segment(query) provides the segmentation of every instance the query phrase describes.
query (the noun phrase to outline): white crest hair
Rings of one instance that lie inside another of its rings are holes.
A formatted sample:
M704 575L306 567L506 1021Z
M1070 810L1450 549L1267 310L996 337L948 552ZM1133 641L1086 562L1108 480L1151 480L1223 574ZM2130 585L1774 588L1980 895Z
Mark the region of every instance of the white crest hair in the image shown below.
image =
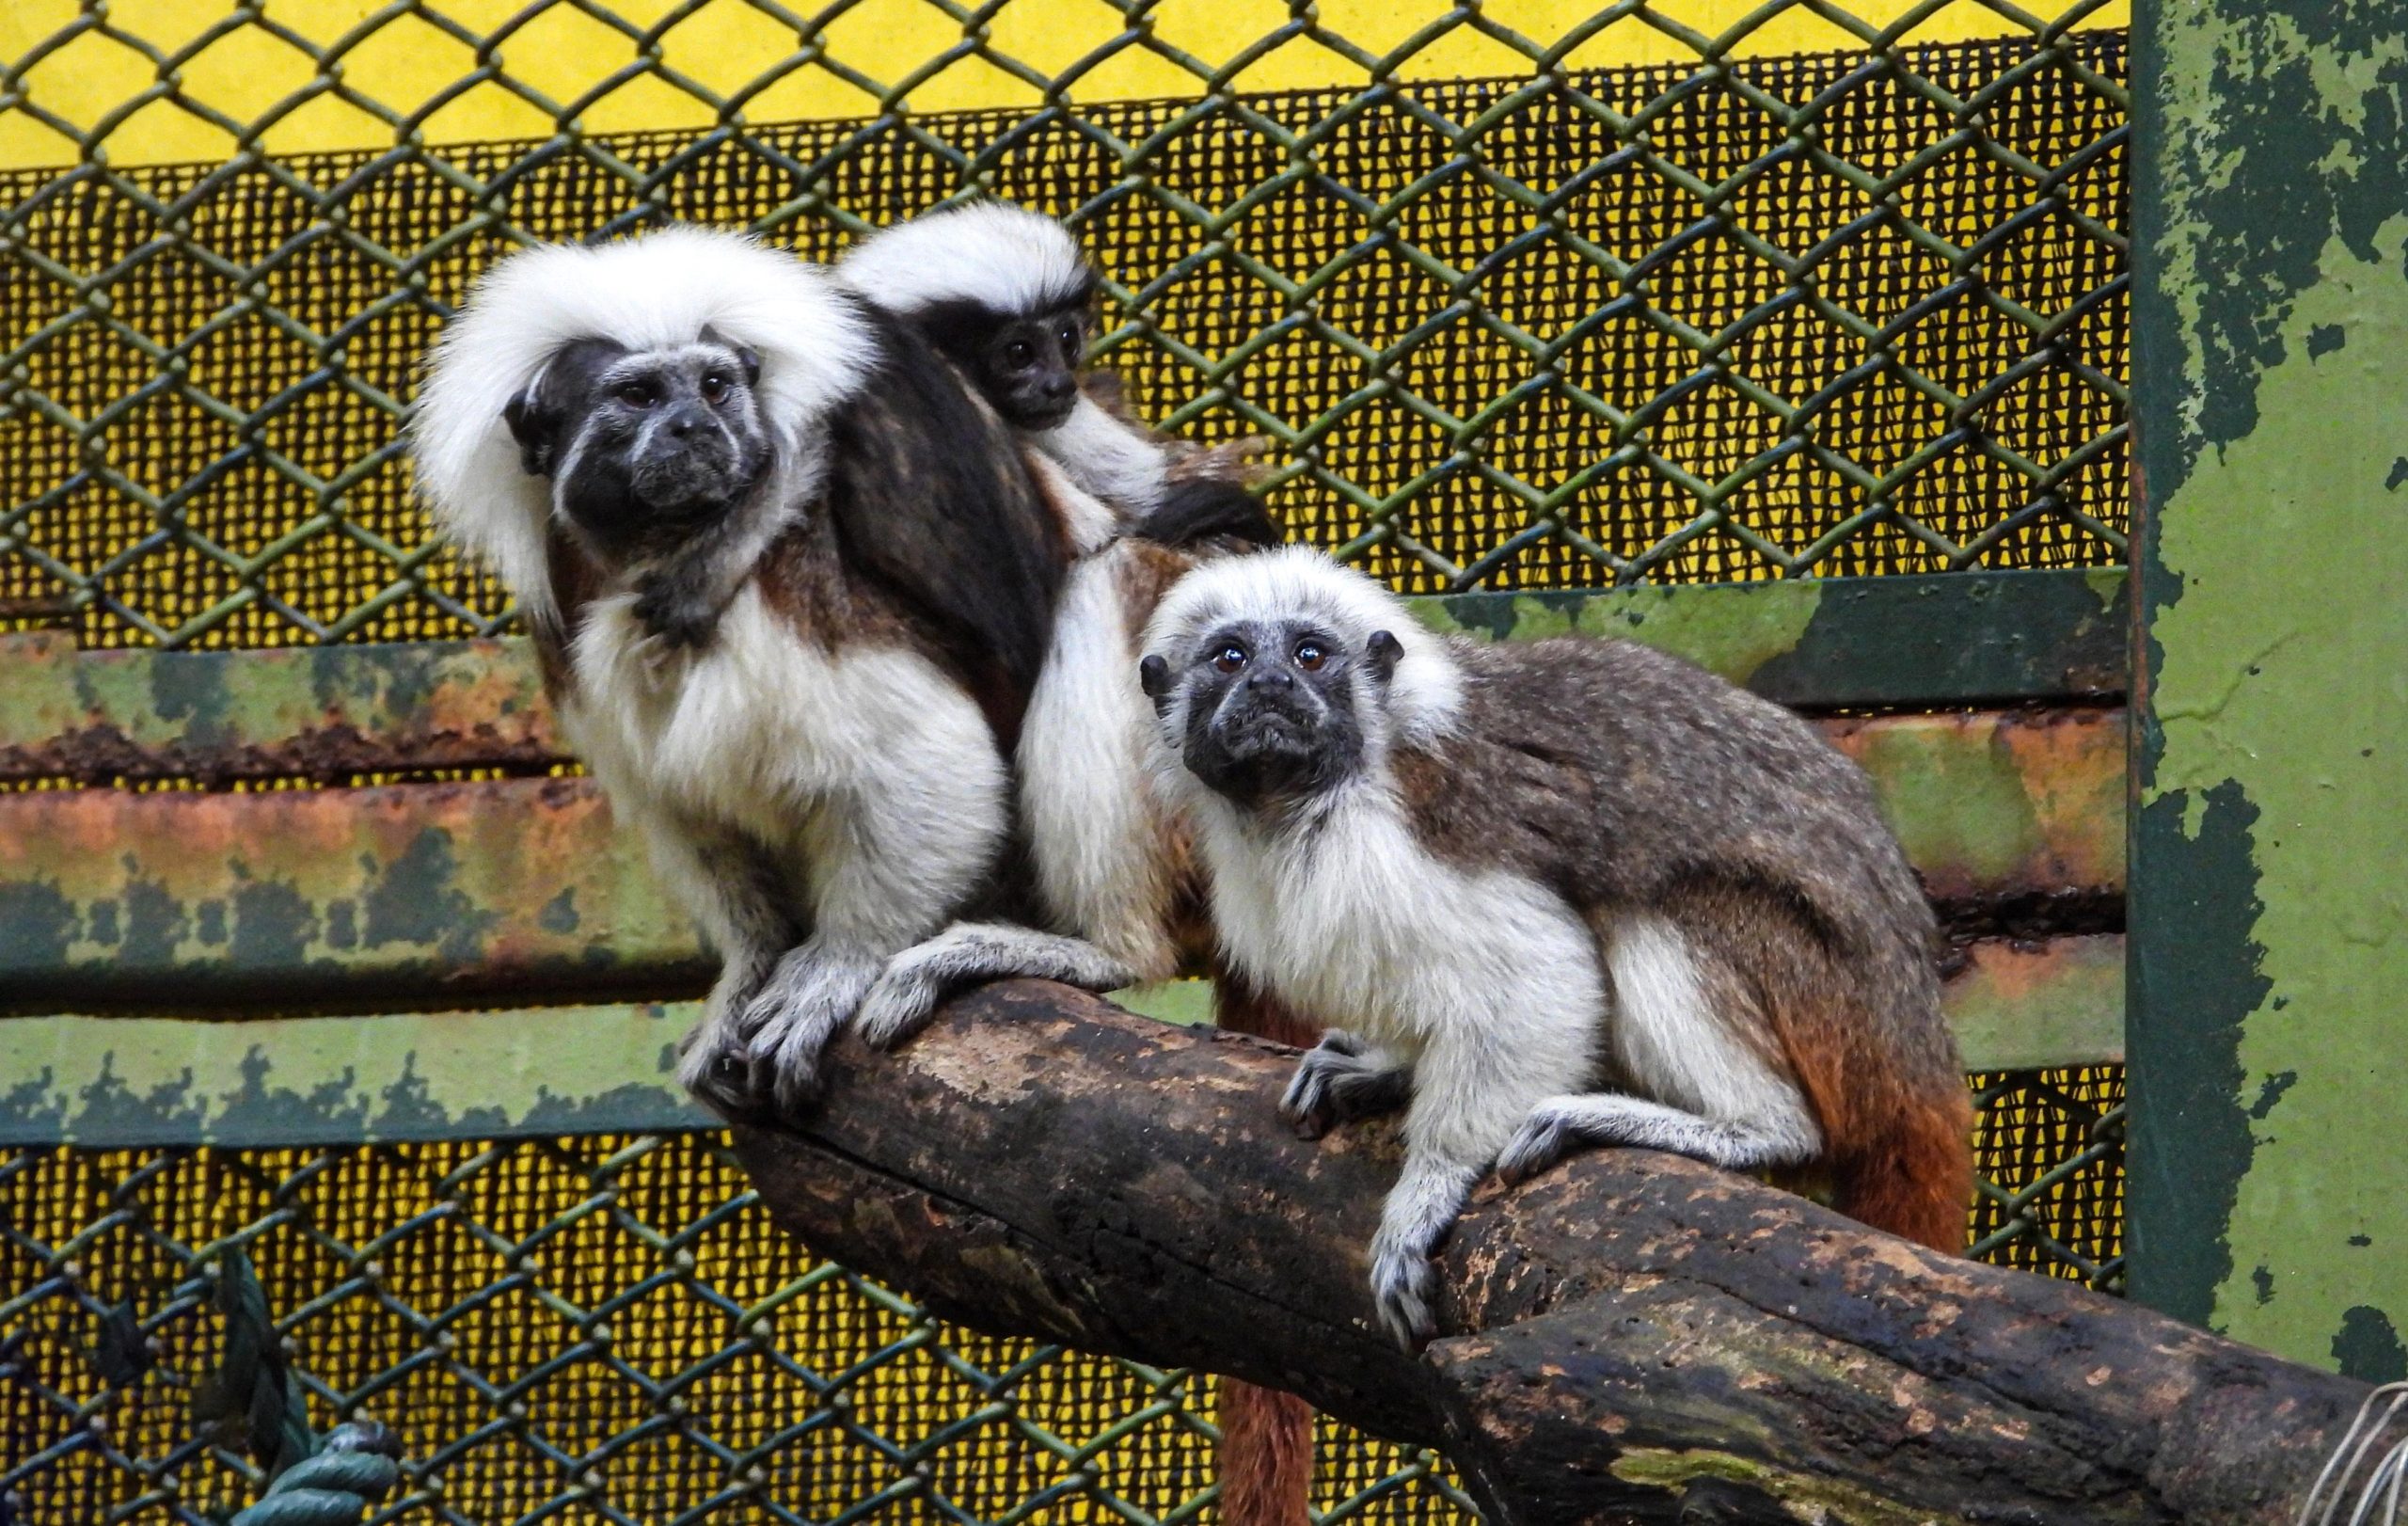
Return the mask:
M981 201L934 212L873 233L840 257L836 271L856 293L893 314L907 317L940 302L971 301L1003 315L1034 316L1079 299L1090 278L1087 263L1074 237L1056 219L1004 201Z
M525 472L502 410L564 346L584 339L609 339L638 352L691 345L706 328L759 356L762 375L756 389L784 471L816 475L798 455L816 449L816 422L859 387L878 358L867 321L825 269L731 232L678 225L596 246L543 246L508 255L481 278L430 356L411 430L418 485L440 528L494 569L526 612L539 617L551 613L545 535L553 485Z
M1385 737L1391 743L1417 746L1451 731L1462 703L1463 675L1446 641L1423 626L1395 595L1368 576L1343 565L1315 548L1292 545L1271 550L1213 561L1184 576L1164 596L1149 626L1143 649L1181 669L1195 645L1222 625L1234 621L1309 620L1358 651L1373 633L1386 629L1403 648L1389 683ZM1164 720L1166 735L1184 730L1183 696Z

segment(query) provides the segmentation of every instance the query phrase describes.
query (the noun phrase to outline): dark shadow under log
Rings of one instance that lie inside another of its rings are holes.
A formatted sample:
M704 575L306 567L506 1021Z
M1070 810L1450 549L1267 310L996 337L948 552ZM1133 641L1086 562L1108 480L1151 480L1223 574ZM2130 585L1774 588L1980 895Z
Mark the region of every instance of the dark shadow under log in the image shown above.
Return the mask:
M1317 1144L1292 1138L1273 1110L1293 1053L1256 1041L1156 1024L1054 985L1010 981L957 1000L930 1030L895 1056L842 1046L822 1109L793 1127L739 1130L738 1151L776 1220L821 1253L896 1285L966 1325L1282 1387L1360 1428L1448 1450L1496 1522L1913 1521L2287 1523L2367 1388L2286 1361L2069 1284L1935 1254L1754 1182L1649 1152L1594 1152L1511 1194L1483 1193L1445 1249L1442 1338L1418 1358L1397 1352L1372 1320L1364 1254L1398 1158L1392 1127L1348 1128Z

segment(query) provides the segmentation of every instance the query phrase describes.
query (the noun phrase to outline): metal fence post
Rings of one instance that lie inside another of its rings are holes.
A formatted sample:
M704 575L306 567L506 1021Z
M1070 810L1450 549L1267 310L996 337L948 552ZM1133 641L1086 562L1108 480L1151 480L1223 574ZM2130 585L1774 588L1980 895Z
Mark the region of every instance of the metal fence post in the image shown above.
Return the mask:
M2408 1026L2408 13L2393 0L2145 0L2136 8L2135 187L2136 644L2130 920L2131 1293L2154 1306L2284 1353L2374 1379L2408 1376L2408 1196L2400 1192L2396 1152L2408 1121L2398 1062Z

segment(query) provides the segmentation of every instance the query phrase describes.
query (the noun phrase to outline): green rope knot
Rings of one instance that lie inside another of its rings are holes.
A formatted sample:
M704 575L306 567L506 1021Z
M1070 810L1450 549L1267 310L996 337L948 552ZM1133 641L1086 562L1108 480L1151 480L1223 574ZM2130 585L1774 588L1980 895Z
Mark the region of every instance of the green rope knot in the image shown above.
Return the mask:
M388 1428L372 1422L346 1423L320 1440L309 1423L302 1390L290 1372L265 1296L247 1257L238 1249L225 1251L212 1289L213 1302L226 1321L222 1359L196 1396L195 1412L204 1430L239 1434L271 1482L263 1499L235 1516L230 1526L355 1526L372 1504L390 1491L400 1478L398 1440Z
M385 1427L368 1422L341 1425L327 1437L323 1451L290 1467L277 1477L263 1499L237 1515L230 1526L356 1526L369 1508L389 1491L400 1479L396 1440Z

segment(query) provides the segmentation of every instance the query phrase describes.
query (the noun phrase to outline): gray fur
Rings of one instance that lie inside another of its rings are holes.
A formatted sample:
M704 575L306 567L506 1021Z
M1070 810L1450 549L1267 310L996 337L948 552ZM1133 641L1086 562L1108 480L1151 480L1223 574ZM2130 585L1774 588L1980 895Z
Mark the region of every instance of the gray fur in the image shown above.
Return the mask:
M1400 790L1430 850L1454 864L1505 866L1549 885L1578 906L1654 905L1679 895L1724 888L1769 898L1880 987L1874 1006L1888 1011L1937 1014L1937 921L1863 772L1797 715L1667 654L1624 641L1566 638L1533 644L1456 644L1452 653L1467 678L1461 725L1426 750L1395 759ZM1934 1082L1961 1085L1960 1062L1946 1026L1931 1020L1865 1038Z
M1178 769L1164 775L1190 808L1227 957L1248 978L1311 1019L1354 1029L1304 1057L1281 1109L1303 1133L1405 1101L1406 1162L1372 1247L1372 1289L1382 1323L1408 1346L1434 1330L1431 1256L1482 1170L1527 1177L1580 1142L1665 1149L1740 1170L1822 1162L1890 1226L1937 1244L1946 1238L1965 1098L1954 1041L1939 1011L1934 918L1862 773L1798 717L1678 660L1629 643L1578 639L1487 646L1433 637L1373 584L1310 553L1290 550L1204 570L1172 592L1149 632L1143 678Z
M1318 1139L1334 1124L1386 1115L1405 1108L1411 1099L1412 1067L1381 1051L1370 1050L1361 1040L1344 1030L1330 1030L1301 1058L1278 1106L1281 1114L1301 1138Z

